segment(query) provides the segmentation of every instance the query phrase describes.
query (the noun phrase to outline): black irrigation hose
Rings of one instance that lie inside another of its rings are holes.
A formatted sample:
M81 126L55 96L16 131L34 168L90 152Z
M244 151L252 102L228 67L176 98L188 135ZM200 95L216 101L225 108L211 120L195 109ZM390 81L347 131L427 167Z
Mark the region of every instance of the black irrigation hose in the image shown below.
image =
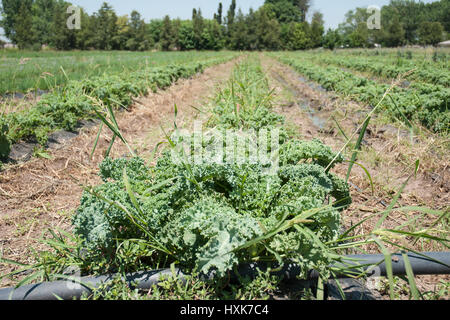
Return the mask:
M93 277L87 277L81 278L81 285L68 280L64 281L47 282L38 284L22 286L16 289L12 288L0 289L0 300L54 300L58 299L69 300L80 298L83 293L92 294L92 288L97 288L101 285L118 277L117 273L116 275L112 275ZM429 252L422 255L412 253L408 253L408 257L415 275L423 275L450 274L450 252ZM337 267L345 265L348 266L360 267L360 271L369 269L373 271L372 276L384 276L387 274L383 255L350 255L345 258L343 262L333 265ZM127 283L131 286L138 289L147 290L159 283L162 277L172 275L172 271L168 269L145 272L139 272L128 275L126 278ZM286 265L282 270L275 272L276 275L283 276L287 280L293 280L300 274L301 270L297 265ZM405 275L406 273L404 260L401 254L393 254L392 259L393 275ZM266 269L260 265L252 264L239 268L238 275L253 277L257 275L258 269ZM309 280L314 280L318 278L318 272L312 271L309 275ZM177 276L184 280L185 276L180 270L176 270ZM345 278L345 275L336 274L334 278Z

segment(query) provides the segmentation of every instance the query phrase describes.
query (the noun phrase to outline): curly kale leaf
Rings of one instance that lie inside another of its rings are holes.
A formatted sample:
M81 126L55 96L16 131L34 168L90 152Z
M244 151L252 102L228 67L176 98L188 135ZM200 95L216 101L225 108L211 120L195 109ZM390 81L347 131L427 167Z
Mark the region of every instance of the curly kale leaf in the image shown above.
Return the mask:
M262 235L262 231L258 221L248 216L238 214L234 209L227 206L226 204L209 197L205 197L193 206L183 211L173 220L167 224L162 233L166 235L167 242L171 243L175 246L180 259L185 264L190 264L195 265L197 269L205 274L212 270L216 271L218 276L222 276L239 262L239 255L232 251L255 237Z
M82 197L80 206L72 221L75 233L82 236L85 240L85 244L90 248L100 248L102 249L109 248L114 245L114 241L113 236L118 232L122 233L127 227L131 227L125 212L101 200L96 196L86 191ZM132 210L131 206L125 204L129 202L127 193L123 189L120 183L108 183L95 188L94 191L112 201L116 201Z
M277 225L282 217L294 217L307 210L318 208L325 208L310 218L311 222L306 226L322 241L329 241L337 238L340 224L340 215L337 209L327 204L331 196L339 200L348 197L348 188L345 182L334 175L326 173L324 167L316 163L286 164L281 166L276 174L267 174L263 164L202 163L186 165L174 162L170 152L164 152L150 176L150 170L140 158L114 160L107 158L100 166L102 179L107 183L95 188L95 192L123 206L132 215L137 214L122 181L123 168L126 169L145 221L145 227L159 242L171 250L176 258L185 268L196 269L206 273L213 270L220 276L237 264L249 259L248 251L234 253L234 249L263 234L263 230L270 230ZM89 193L84 193L80 207L74 219L75 232L84 238L88 248L114 249L116 238L147 238L132 222L124 211ZM305 267L323 261L324 257L312 252L317 249L311 239L299 234L294 228L274 237L268 242L273 251L292 259L302 256ZM319 149L320 143L315 141L313 145ZM327 158L335 156L330 153Z
M331 148L325 145L318 139L315 139L311 141L305 141L293 140L286 143L281 146L280 155L280 163L283 165L293 164L297 164L302 161L310 161L324 167L328 166L335 157L337 155L331 149ZM335 164L341 163L344 159L342 155L340 155L334 163Z
M131 159L118 159L114 160L108 157L99 165L100 171L100 175L103 181L106 182L110 179L117 181L121 181L123 177L123 170L126 166L127 175L131 181L144 181L148 179L149 175L149 168L145 164L144 160L140 158L136 157Z

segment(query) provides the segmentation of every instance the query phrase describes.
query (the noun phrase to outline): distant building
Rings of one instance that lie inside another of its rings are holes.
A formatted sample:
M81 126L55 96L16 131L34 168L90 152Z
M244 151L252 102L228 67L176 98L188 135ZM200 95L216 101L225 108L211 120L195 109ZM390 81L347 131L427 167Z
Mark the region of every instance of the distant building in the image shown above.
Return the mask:
M15 44L11 43L5 43L3 46L4 49L14 49L19 47Z
M442 42L438 43L438 46L441 47L450 47L450 40L449 40Z

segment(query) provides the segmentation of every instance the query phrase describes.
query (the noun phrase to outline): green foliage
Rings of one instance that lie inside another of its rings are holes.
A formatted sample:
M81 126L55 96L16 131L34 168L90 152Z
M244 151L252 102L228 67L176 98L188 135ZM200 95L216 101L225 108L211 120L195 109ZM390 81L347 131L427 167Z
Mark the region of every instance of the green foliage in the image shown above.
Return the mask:
M2 0L0 8L0 12L2 15L1 26L4 30L6 37L17 43L18 39L16 37L16 29L21 22L17 20L21 10L20 10L23 5L28 6L28 8L31 8L31 1Z
M219 25L222 25L223 21L223 5L220 1L217 14L214 14L214 20L216 20Z
M323 14L319 12L315 12L312 18L311 25L311 36L312 46L315 47L319 47L322 45L323 39L324 29L324 25Z
M178 34L176 46L182 51L189 50L194 50L195 48L194 32L192 24L188 21L182 21L177 29Z
M157 285L153 285L148 292L131 289L129 284L118 277L103 284L89 295L85 294L81 300L163 300L167 301L176 300L215 300L219 299L228 300L269 300L280 288L281 281L278 277L271 275L269 271L265 272L259 272L255 279L245 278L240 278L238 283L233 283L228 286L224 285L225 281L217 281L199 280L200 275L196 273L189 275L185 275L182 280L178 277L176 273L164 277Z
M307 49L312 47L312 43L309 34L309 26L304 23L291 23L283 26L282 33L281 37L282 37L285 49L290 50L302 50Z
M272 93L269 89L268 81L262 72L261 66L253 64L242 63L234 69L232 82L216 97L211 124L226 129L235 128L239 128L259 130L262 128L269 128L284 123L284 118L272 111Z
M4 0L4 23L6 35L15 43L19 43L20 47L35 48L39 49L43 43L59 50L81 49L116 50L127 50L140 51L154 48L165 50L220 50L226 47L238 50L275 50L286 47L280 40L280 32L282 25L293 22L307 24L305 17L309 7L309 0L290 1L292 0L271 1L255 11L251 10L247 16L237 9L237 2L233 0L225 17L223 5L219 4L218 13L214 15L214 19L206 19L202 17L201 9L195 9L191 20L171 20L168 15L159 20L153 20L146 24L136 10L129 15L119 16L109 4L103 3L99 10L91 16L81 9L81 30L70 30L65 26L68 16L66 9L71 3L54 0L31 0L23 1L23 8L13 1ZM316 37L321 36L320 32L311 37L317 40L317 44L322 41Z
M65 233L64 237L51 231L53 238L45 242L52 250L39 254L37 263L30 268L37 271L19 283L19 286L36 279L41 281L58 279L68 266L79 266L84 274L102 274L110 271L123 273L140 270L153 270L177 264L192 274L183 282L174 275L151 289L145 297L118 278L96 290L91 298L98 299L269 299L279 287L282 278L273 276L270 271L259 273L256 279L240 278L238 284L228 282L236 264L251 262L267 262L272 265L294 262L302 268L304 278L311 269L317 270L324 281L335 273L363 277L363 270L349 269L342 254L369 244L377 244L386 256L386 264L390 274L391 256L382 242L395 246L402 250L412 250L403 245L396 245L391 239L433 239L446 246L445 232L439 227L449 212L416 207L398 208L397 203L402 191L412 176L417 173L418 161L414 173L408 178L380 218L374 230L364 235L351 233L363 222L381 214L376 212L340 235L340 212L351 203L347 183L327 170L331 161L340 162L344 159L318 140L302 141L291 139L285 131L279 138L279 171L268 171L269 164L258 162L227 162L226 157L216 162L191 162L188 155L178 153L178 145L199 150L201 154L208 155L217 143L213 136L205 136L199 148L193 141L194 135L168 137L170 148L163 153L154 167L149 167L138 157L127 159L106 159L100 166L100 175L104 183L96 187L85 189L78 212L73 218L75 236ZM221 102L208 124L210 130L236 129L231 134L233 139L247 143L252 139L243 135L258 109L265 110L265 116L257 118L266 125L258 127L271 133L275 128L282 131L283 120L271 114L271 92L255 56L251 56L253 63L245 62L237 67L227 88L218 93L216 100ZM391 229L381 229L381 225L394 208L401 211L422 213L409 221ZM426 215L436 216L436 221L424 232L410 232L410 226L418 231L416 222ZM214 272L218 276L211 281L198 280L199 273ZM20 264L10 275L20 274L31 267ZM236 149L237 154L246 159L248 152ZM0 262L11 263L15 262L0 257ZM409 279L412 289L416 287L410 274ZM356 86L365 86L368 82L360 81ZM341 268L336 262L345 263Z
M423 22L420 26L418 32L420 39L420 43L426 45L436 45L443 40L444 29L440 22Z
M160 37L160 42L161 48L163 51L167 51L171 48L173 40L173 30L170 18L167 14L164 18L161 30Z
M350 203L349 192L345 182L330 173L325 173L325 168L336 155L318 140L308 141L288 140L280 134L280 169L269 173L270 165L261 161L251 162L245 149L236 151L239 158L247 161L231 162L224 152L221 161L209 161L215 154L217 143L214 137L204 138L199 153L207 156L206 161L196 162L187 156L180 158L177 147L184 145L194 147L194 135L171 138L173 148L164 152L154 167L146 168L141 158L106 160L100 165L100 174L105 183L84 193L81 204L73 221L75 234L81 236L90 252L114 253L124 239L139 239L156 248L151 258L155 261L175 262L185 270L206 273L213 272L221 278L239 264L264 258L269 261L293 261L303 266L305 271L314 268L327 275L326 267L330 262L330 257L321 248L317 241L327 242L337 239L340 225L340 210ZM233 79L228 88L218 94L218 100L223 103L213 111L215 115L208 124L218 130L237 129L232 140L241 140L245 146L252 138L243 136L238 131L251 128L272 130L283 124L283 119L272 113L270 94L261 67L253 63L244 63L236 68ZM301 214L315 209L306 222L302 219L279 231L267 236L287 220L296 219ZM262 237L268 238L247 248L248 243ZM240 105L239 121L235 121L237 101ZM335 199L334 206L324 206L331 198ZM256 110L266 110L262 114ZM340 156L336 162L344 160Z
M117 33L117 20L118 18L112 6L105 2L104 2L99 10L95 16L97 31L94 37L96 44L97 42L98 49L105 50L112 50L117 48L117 44L114 38Z
M154 44L147 33L145 21L141 17L140 13L134 10L131 14L130 20L128 24L130 30L129 32L128 39L125 45L128 50L135 51L145 51L151 49Z
M450 74L440 65L426 62L421 59L413 58L410 50L404 54L399 50L397 55L400 60L394 60L389 57L368 57L366 52L361 56L357 56L356 54L338 53L329 54L325 52L320 54L309 52L301 54L306 58L315 64L334 65L357 71L370 73L375 76L387 79L393 79L403 75L408 80L422 82L448 87L450 82ZM445 52L441 58L445 61ZM405 61L404 58L410 61Z
M50 40L47 44L59 50L69 50L76 46L76 30L70 30L67 26L67 18L68 20L67 9L70 4L62 2L57 2L54 6L52 18L50 21L52 22L51 27L51 36Z
M75 81L70 82L64 87L44 96L32 109L10 114L5 118L10 127L9 138L14 142L24 139L36 138L40 144L45 145L48 133L57 129L74 130L79 120L95 117L93 102L85 94L102 102L107 105L117 107L130 105L132 97L147 93L148 87L159 88L165 88L181 77L188 77L201 70L202 66L198 64L191 67L179 66L170 66L158 69L154 68L149 72L143 70L121 76L109 75L92 78L83 82Z
M32 18L31 5L32 1L21 1L21 5L18 12L14 25L15 35L15 40L20 49L30 48L34 41L32 31L31 33L32 27Z
M236 10L237 6L236 4L236 0L232 0L231 4L227 13L227 26L229 27L234 24L234 20L236 15Z
M405 44L405 31L402 25L399 21L398 17L396 17L396 18L392 20L385 30L383 30L383 31L380 42L389 47L397 47Z
M214 267L220 275L237 264L250 258L247 251L232 253L234 249L263 234L263 230L268 230L274 227L282 217L293 217L300 212L321 207L328 194L339 194L339 200L349 197L348 192L342 195L332 182L336 178L324 173L324 167L316 164L291 164L302 160L330 158L334 156L329 149L315 141L311 145L305 142L303 152L283 152L283 160L290 165L282 166L277 176L265 177L263 165L222 165L214 164L194 165L188 170L184 165L176 164L172 161L170 152L165 153L154 169L154 179L150 174L144 175L146 171L140 159L128 160L107 160L100 166L103 180L118 178L95 188L95 192L123 206L133 215L139 214L125 190L120 173L125 165L139 203L144 213L145 227L157 240L172 252L181 266L206 272ZM105 250L109 252L114 250L115 238L145 238L140 229L136 227L123 210L101 200L97 196L87 192L83 196L78 213L74 219L75 232L85 238L87 248ZM339 215L337 209L322 214L318 214L312 228L327 241L336 238L339 224ZM271 245L279 254L288 254L294 248L301 250L299 246L289 247L279 246L280 239L276 238ZM303 243L301 252L306 254L309 248L301 236L295 236L288 233L285 237L293 237L290 243ZM146 193L145 186L162 185L167 181L171 181L156 192ZM323 149L324 156L313 155L309 153L316 148ZM292 252L289 257L295 258L296 254ZM244 184L243 172L247 172Z
M381 8L381 29L370 30L367 28L368 14L366 8L359 7L346 13L346 20L341 24L337 30L342 37L333 45L336 47L341 45L347 47L373 47L376 43L388 47L395 47L407 44L435 44L439 42L442 37L444 31L449 32L448 13L450 9L450 5L447 0L437 1L430 3L426 3L417 1L394 0Z
M324 42L323 44L324 48L328 49L333 50L338 46L340 42L340 38L339 34L336 30L328 29L328 30L325 35L323 41Z
M56 5L55 1L51 0L35 0L32 7L33 26L32 31L36 39L39 44L50 44L52 40L52 31L53 16L55 13Z
M302 13L299 8L294 5L293 1L289 0L266 0L264 5L267 10L281 23L285 23L287 24L293 22L302 22Z
M103 3L98 11L91 15L81 10L81 30L69 30L64 26L69 14L65 11L70 2L54 0L3 0L1 10L3 17L1 22L6 36L22 48L40 48L42 44L48 44L57 49L71 49L128 50L139 51L152 49L173 50L219 50L225 47L234 50L273 50L286 49L291 50L304 49L304 44L300 45L293 38L309 39L309 47L320 47L323 42L324 24L319 12L314 12L310 23L306 20L312 4L310 0L266 0L262 6L245 14L239 9L236 0L232 1L227 13L220 2L218 10L211 19L202 18L201 9L194 9L195 13L190 20L171 20L169 16L145 23L137 11L131 12L130 16L118 16L109 4ZM450 5L447 0L436 1L429 3L399 0L394 0L381 8L381 30L368 30L367 25L369 14L366 8L359 7L348 12L343 23L335 30L340 36L327 39L327 48L343 47L373 47L375 43L393 47L405 44L436 44L442 35L442 31L450 32L450 26L448 16ZM307 25L304 37L296 26L296 35L286 36L286 30L297 24Z
M10 142L7 136L8 128L7 124L3 123L3 121L0 117L0 160L6 160L10 152Z
M0 68L0 95L15 93L28 93L40 90L51 91L56 87L65 85L71 80L84 80L88 78L103 76L107 74L112 75L123 75L152 67L160 67L175 64L184 64L188 61L203 61L234 55L229 52L173 52L169 54L165 52L140 52L104 51L54 51L50 50L37 52L31 51L9 50L2 50L0 54L1 63Z
M207 60L205 63L194 63L186 65L172 65L156 68L147 68L137 71L119 75L105 75L96 77L83 81L70 81L65 87L59 88L41 98L37 104L31 109L8 114L3 121L7 124L9 129L6 133L7 139L13 143L23 140L35 139L44 147L47 142L49 133L59 129L63 129L71 131L75 130L82 119L89 119L97 117L95 110L99 108L99 103L116 108L125 108L131 105L133 97L147 94L149 90L165 89L180 78L187 78L203 70L206 65L225 61L221 58Z
M312 80L321 84L326 90L333 91L352 97L356 101L363 102L373 106L377 105L381 98L389 87L389 85L355 75L351 72L345 71L338 67L331 66L329 62L347 66L351 68L358 68L358 59L325 58L313 54L311 58L307 58L308 54L302 54L302 57L284 54L278 56L280 60L292 66L298 71ZM414 82L407 88L395 87L390 94L392 99L382 101L382 108L395 119L402 121L406 119L418 122L424 126L436 132L447 132L450 125L450 115L448 111L448 101L450 97L450 90L446 87L440 85L418 82ZM400 74L402 69L395 66L387 66L381 63L372 65L363 61L360 65L360 69L377 70L381 73L390 74L394 77ZM429 78L431 73L419 72L420 77ZM305 63L305 58L309 59L310 63ZM320 63L328 63L321 67Z

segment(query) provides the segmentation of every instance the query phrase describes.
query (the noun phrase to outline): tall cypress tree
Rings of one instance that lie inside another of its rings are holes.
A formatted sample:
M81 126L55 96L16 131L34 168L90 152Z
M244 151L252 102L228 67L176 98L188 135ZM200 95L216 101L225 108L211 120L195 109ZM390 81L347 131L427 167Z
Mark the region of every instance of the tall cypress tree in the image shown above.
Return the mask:
M227 18L227 23L228 27L232 26L234 22L236 14L236 0L232 0L232 2L228 11Z
M33 44L34 40L34 36L32 30L33 22L32 20L31 1L23 1L21 5L18 13L14 23L14 28L15 34L14 39L20 49L23 49L29 47Z
M164 51L169 51L172 45L173 36L171 19L167 14L164 18L163 23L161 28L160 41L161 49Z
M204 23L201 10L200 8L194 12L196 12L196 13L193 17L193 22L192 20L193 25L194 37L194 41L196 49L200 50L204 49L203 39Z
M96 20L97 34L96 38L99 49L106 50L116 49L116 44L114 40L117 36L117 22L118 18L115 12L111 6L105 2L96 14Z
M219 3L218 12L216 16L215 14L215 20L219 23L217 24L222 25L223 15L223 6L221 2Z
M295 5L300 9L302 17L302 22L306 22L306 16L311 6L311 0L293 0L294 5Z
M133 9L130 19L129 23L130 33L129 38L127 43L132 45L127 46L132 50L137 50L141 51L148 50L152 44L150 39L147 35L145 23L140 14L140 13Z
M324 32L325 30L324 25L323 14L319 12L315 12L312 19L311 24L311 39L313 47L318 47L322 45Z

